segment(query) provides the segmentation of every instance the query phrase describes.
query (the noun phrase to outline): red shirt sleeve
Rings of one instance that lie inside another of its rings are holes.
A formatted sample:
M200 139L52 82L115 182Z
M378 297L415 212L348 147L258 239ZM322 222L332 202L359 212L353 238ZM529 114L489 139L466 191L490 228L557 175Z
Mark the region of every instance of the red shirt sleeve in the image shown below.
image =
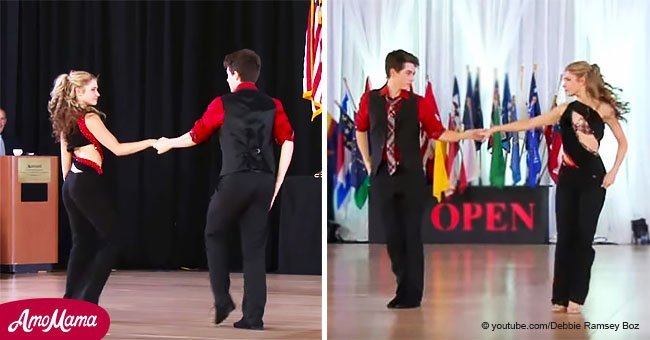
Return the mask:
M368 101L369 101L368 97L369 91L362 95L359 106L359 109L355 117L356 130L360 132L366 132L369 128L369 122Z
M217 97L210 103L201 118L196 121L193 127L189 132L192 139L197 145L207 140L212 134L215 131L223 125L224 119L224 106L221 97Z
M429 138L438 139L443 132L445 132L445 128L442 124L440 116L434 105L429 101L422 97L418 97L418 118L422 125L426 133Z
M276 109L274 121L273 133L275 140L278 145L282 145L286 141L293 141L294 137L294 132L281 102L277 99L273 98L273 100L276 106Z

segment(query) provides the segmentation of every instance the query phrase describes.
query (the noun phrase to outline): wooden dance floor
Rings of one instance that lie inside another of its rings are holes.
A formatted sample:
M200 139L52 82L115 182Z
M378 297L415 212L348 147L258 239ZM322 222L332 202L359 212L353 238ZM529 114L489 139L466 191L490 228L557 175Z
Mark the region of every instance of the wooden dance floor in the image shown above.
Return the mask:
M422 308L407 310L388 310L385 305L394 296L395 282L384 245L353 244L328 245L328 339L335 339L552 339L650 339L650 246L612 245L596 246L596 259L592 271L591 288L581 316L551 313L550 306L554 245L425 245L425 290ZM534 327L547 327L533 330L514 329L516 323ZM508 327L512 329L491 330L498 325ZM586 323L600 329L584 329ZM627 324L631 328L637 325L639 329L621 329ZM481 328L485 321L488 329ZM553 329L561 327L575 329Z
M212 295L209 285L207 272L163 272L117 271L112 274L100 300L100 305L108 311L111 321L109 332L105 339L196 339L321 339L321 276L278 275L274 274L267 275L268 297L264 320L265 331L256 331L236 329L231 325L241 318L242 274L231 274L231 293L238 307L225 322L217 326L213 325ZM0 303L21 299L40 297L60 297L64 291L65 273L41 273L37 274L2 275L0 282Z

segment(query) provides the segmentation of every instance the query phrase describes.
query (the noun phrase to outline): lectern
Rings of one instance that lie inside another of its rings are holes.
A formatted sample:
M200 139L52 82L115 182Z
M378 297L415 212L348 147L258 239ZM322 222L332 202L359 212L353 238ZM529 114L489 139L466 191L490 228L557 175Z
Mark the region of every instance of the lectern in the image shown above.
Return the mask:
M57 157L47 156L0 156L0 271L7 273L33 272L41 270L49 270L58 260L58 192L59 165Z

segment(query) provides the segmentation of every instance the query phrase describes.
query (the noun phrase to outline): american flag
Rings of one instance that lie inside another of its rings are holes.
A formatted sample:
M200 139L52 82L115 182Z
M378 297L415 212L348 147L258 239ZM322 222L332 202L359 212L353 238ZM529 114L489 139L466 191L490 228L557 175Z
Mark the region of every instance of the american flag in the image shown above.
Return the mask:
M305 39L304 76L303 77L303 98L312 101L312 122L322 111L322 89L320 86L322 71L322 60L321 56L322 48L322 4L324 0L312 0L311 3Z

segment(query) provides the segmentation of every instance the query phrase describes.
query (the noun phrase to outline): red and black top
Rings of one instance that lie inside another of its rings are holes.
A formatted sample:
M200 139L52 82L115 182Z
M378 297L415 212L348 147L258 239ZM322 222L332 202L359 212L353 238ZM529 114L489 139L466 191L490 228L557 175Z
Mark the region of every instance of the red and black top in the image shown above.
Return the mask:
M102 146L95 137L89 130L86 125L85 119L85 115L81 115L77 120L77 124L71 133L67 137L67 151L72 153L75 148L87 145L92 144L99 154L103 164L104 156ZM72 157L74 165L81 170L90 168L97 172L100 176L103 172L102 167L98 164L91 160L75 156L73 152Z

